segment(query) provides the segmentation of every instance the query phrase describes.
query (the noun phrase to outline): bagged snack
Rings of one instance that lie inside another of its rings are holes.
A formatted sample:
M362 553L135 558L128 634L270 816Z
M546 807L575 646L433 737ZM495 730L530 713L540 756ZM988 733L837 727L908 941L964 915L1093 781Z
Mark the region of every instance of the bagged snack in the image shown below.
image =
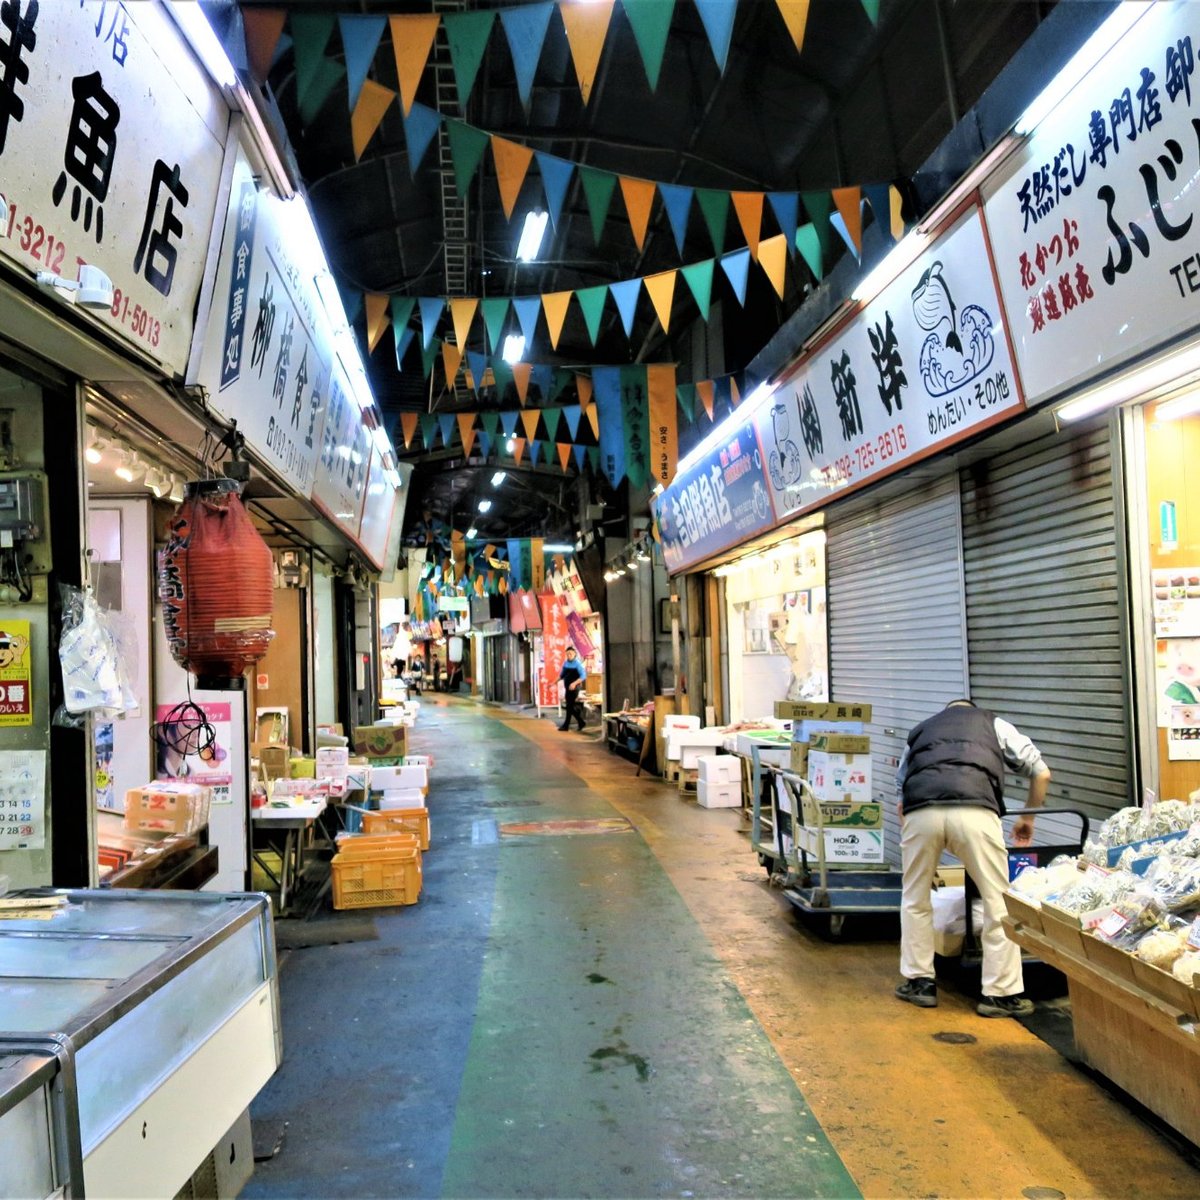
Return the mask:
M1170 971L1174 963L1187 949L1187 938L1190 925L1175 918L1170 918L1171 923L1164 929L1161 924L1141 938L1134 951L1135 956L1141 960L1164 971Z
M1200 905L1200 859L1184 857L1172 853L1161 855L1152 862L1145 872L1144 879L1153 894L1169 912L1179 912Z

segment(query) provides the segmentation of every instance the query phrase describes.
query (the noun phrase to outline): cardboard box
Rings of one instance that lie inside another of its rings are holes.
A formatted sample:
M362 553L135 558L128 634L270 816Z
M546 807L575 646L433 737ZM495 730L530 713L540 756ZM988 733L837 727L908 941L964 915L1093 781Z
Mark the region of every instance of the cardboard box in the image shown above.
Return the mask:
M870 736L845 732L821 732L813 735L809 740L810 750L850 755L870 753Z
M721 785L741 785L741 760L734 755L701 755L698 760L698 778L700 782Z
M259 748L257 756L260 764L260 776L264 781L290 777L290 765L291 751L287 746L274 746L264 745Z
M280 707L256 707L255 718L255 734L253 741L261 745L280 745L287 746L289 742L289 709L285 706Z
M193 832L207 823L212 789L200 785L168 781L161 781L127 791L125 795L124 828L132 830L177 833Z
M824 702L790 702L785 701L774 703L774 717L796 721L811 720L853 721L870 722L872 713L872 705L862 703Z
M874 829L827 829L823 831L825 858L827 862L846 863L884 863L884 830ZM814 857L818 852L820 831L810 826L799 826L797 838L798 847Z
M839 801L849 803L865 803L873 800L871 788L872 777L870 756L865 754L841 754L810 749L808 757L808 782L816 798L821 801Z
M883 805L877 802L815 801L805 794L803 804L804 824L812 826L821 824L827 827L873 829L883 828Z
M792 738L796 741L810 741L819 734L843 734L862 735L864 731L863 721L835 721L823 719L813 719L792 722Z
M734 784L708 782L702 779L697 782L697 800L700 806L707 808L740 808L742 800L740 783Z
M323 777L343 777L349 765L349 749L342 747L325 747L317 749L315 759L315 767L317 775Z
M373 766L369 768L369 785L372 791L390 791L400 789L428 789L428 771L426 767L417 765L401 765L399 766L379 767Z
M790 748L790 769L795 773L807 779L808 772L808 757L810 748L809 743L793 741Z
M407 751L407 728L400 725L386 725L382 726L360 726L353 728L352 747L355 753L372 759L385 758L403 758Z

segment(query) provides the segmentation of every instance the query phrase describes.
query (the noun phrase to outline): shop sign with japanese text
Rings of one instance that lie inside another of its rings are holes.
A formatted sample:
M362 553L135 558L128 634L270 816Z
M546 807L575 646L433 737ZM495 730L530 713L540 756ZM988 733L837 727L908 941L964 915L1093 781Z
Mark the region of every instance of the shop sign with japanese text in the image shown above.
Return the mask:
M1161 2L1139 6L1141 17L983 186L984 211L1018 363L1029 402L1051 397L1122 361L1150 349L1200 322L1200 204L1195 185L1200 173L1200 80L1195 78L1195 43L1200 34L1200 4Z
M758 437L753 421L747 419L732 428L679 474L653 504L668 573L676 573L771 528L774 520Z
M339 359L335 359L323 434L312 494L314 500L341 529L354 539L359 534L367 488L372 442Z
M0 10L0 186L10 209L0 253L28 271L48 271L74 282L83 263L100 268L115 286L111 309L79 309L178 377L185 372L213 221L229 121L229 110L187 49L162 5L97 0L84 4L67 0L5 0Z
M778 523L845 491L892 472L1021 409L1021 401L977 208L972 208L873 300L806 358L800 370L753 410Z
M368 471L363 508L358 534L358 542L376 567L383 568L388 544L391 523L394 518L398 493L384 479L382 457L377 448L372 447L370 467Z

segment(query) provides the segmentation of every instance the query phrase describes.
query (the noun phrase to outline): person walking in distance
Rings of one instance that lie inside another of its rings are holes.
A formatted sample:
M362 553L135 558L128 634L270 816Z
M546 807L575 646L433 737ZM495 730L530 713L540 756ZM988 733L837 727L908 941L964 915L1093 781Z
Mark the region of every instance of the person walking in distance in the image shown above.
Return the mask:
M583 684L586 679L586 669L583 663L578 657L574 646L568 646L565 651L564 661L558 681L564 683L564 719L558 730L564 732L568 730L573 718L577 721L579 730L584 731L585 722L580 705Z
M1001 826L1005 767L1029 779L1027 806L1014 823L1012 833L1015 845L1030 845L1033 833L1033 810L1043 805L1051 775L1036 746L1012 725L966 700L957 700L911 730L896 773L902 829L901 974L906 978L895 990L896 997L920 1007L937 1006L931 890L940 855L947 850L961 861L978 890L984 907L982 942L982 995L975 1011L986 1017L1025 1016L1033 1011L1033 1003L1024 996L1020 948L1005 934L1003 894L1008 884L1008 857Z

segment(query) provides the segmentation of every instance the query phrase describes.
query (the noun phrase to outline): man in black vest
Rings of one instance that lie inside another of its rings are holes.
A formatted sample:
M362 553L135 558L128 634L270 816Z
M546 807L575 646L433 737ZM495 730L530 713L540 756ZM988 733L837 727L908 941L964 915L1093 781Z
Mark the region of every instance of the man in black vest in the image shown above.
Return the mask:
M982 938L982 996L976 1011L986 1017L1026 1016L1033 1011L1033 1002L1022 996L1023 982L1019 947L1008 938L1001 923L1005 910L1003 894L1008 884L1008 859L1000 818L1004 815L1003 790L1006 767L1030 780L1026 812L1019 816L1011 829L1015 845L1028 845L1032 839L1034 817L1027 812L1043 805L1051 775L1037 748L1012 725L964 700L957 700L911 730L896 773L902 825L903 896L901 914L901 972L906 981L896 988L898 998L924 1008L937 1005L931 891L939 859L946 849L961 861L978 889L985 910Z
M580 705L583 684L586 679L586 669L583 663L579 660L574 646L568 646L565 651L564 661L558 680L564 684L564 720L558 731L567 731L573 718L577 721L580 732L585 728L585 721Z

